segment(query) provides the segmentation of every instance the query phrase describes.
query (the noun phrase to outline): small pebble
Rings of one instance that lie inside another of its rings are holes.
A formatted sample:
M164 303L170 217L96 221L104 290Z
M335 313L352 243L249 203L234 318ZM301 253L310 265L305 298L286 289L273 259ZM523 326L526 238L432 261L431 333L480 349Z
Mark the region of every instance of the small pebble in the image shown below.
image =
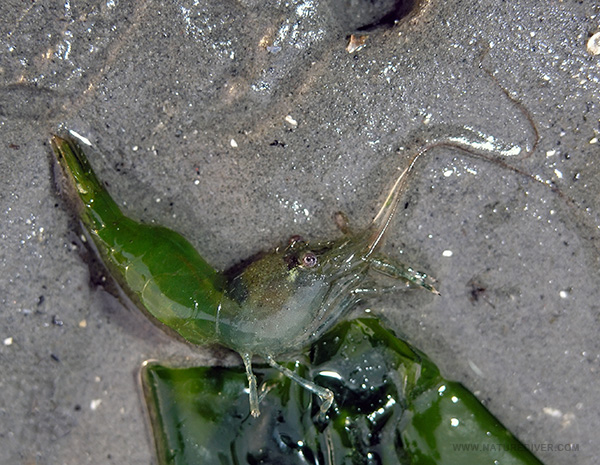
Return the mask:
M102 402L102 399L93 399L90 403L90 408L93 412L94 411L99 407Z
M592 55L596 55L600 54L600 31L595 33L595 34L591 36L587 43L587 51Z
M284 119L287 123L294 127L298 126L298 124L296 120L290 115L287 115Z

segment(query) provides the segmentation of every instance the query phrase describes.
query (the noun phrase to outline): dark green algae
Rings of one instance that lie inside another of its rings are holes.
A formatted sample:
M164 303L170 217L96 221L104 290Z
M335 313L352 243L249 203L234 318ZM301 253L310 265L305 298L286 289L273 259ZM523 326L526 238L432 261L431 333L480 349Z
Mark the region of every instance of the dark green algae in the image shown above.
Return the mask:
M260 418L249 415L246 374L243 368L203 367L175 368L152 362L143 367L142 380L160 464L186 465L207 464L342 464L346 465L403 464L509 465L542 464L539 460L517 439L461 384L444 379L435 365L423 354L385 328L374 318L363 318L339 324L313 345L301 361L285 365L302 376L332 390L336 400L325 417L320 415L318 402L312 394L267 365L257 365L254 370L263 394Z

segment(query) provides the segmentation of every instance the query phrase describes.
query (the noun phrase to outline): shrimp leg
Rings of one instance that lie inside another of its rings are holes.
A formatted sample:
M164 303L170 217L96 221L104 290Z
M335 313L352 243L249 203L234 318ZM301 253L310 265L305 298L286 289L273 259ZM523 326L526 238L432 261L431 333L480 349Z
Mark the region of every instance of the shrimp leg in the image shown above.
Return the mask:
M256 377L252 370L252 361L251 363L252 354L248 353L241 353L240 355L244 363L245 368L248 381L249 391L249 398L251 415L254 417L258 417L260 415L258 394Z
M272 356L268 355L265 358L267 363L287 377L294 381L307 390L315 394L321 399L322 403L320 407L320 413L323 417L332 405L334 399L334 395L332 391L317 385L316 384L301 377L296 373L287 368L277 363Z

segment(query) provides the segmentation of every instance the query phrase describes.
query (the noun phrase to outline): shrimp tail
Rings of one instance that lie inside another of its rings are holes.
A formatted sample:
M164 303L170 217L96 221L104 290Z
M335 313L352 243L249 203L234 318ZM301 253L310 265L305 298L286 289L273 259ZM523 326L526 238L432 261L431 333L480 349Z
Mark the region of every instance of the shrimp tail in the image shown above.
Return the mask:
M111 224L123 217L123 214L93 171L89 162L80 147L72 139L53 136L51 140L51 145L64 174L69 180L68 185L73 186L74 190L72 197L80 200L76 201L81 218L86 227L93 231L97 231L104 228L106 224Z

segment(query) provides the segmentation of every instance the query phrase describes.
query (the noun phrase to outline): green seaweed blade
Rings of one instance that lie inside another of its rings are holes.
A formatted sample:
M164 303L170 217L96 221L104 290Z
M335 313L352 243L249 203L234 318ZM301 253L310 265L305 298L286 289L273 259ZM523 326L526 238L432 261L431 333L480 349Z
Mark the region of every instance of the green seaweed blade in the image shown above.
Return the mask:
M435 365L424 355L383 327L377 319L367 318L341 323L312 346L302 363L287 364L290 369L334 391L335 403L325 420L320 420L318 404L308 392L267 366L254 367L259 383L267 392L261 403L261 417L255 418L249 415L245 373L242 368L203 367L173 368L156 363L147 364L142 373L144 390L151 420L160 465L243 464L419 465L424 464L451 465L488 464L533 465L542 463L521 443L461 384L445 380Z

